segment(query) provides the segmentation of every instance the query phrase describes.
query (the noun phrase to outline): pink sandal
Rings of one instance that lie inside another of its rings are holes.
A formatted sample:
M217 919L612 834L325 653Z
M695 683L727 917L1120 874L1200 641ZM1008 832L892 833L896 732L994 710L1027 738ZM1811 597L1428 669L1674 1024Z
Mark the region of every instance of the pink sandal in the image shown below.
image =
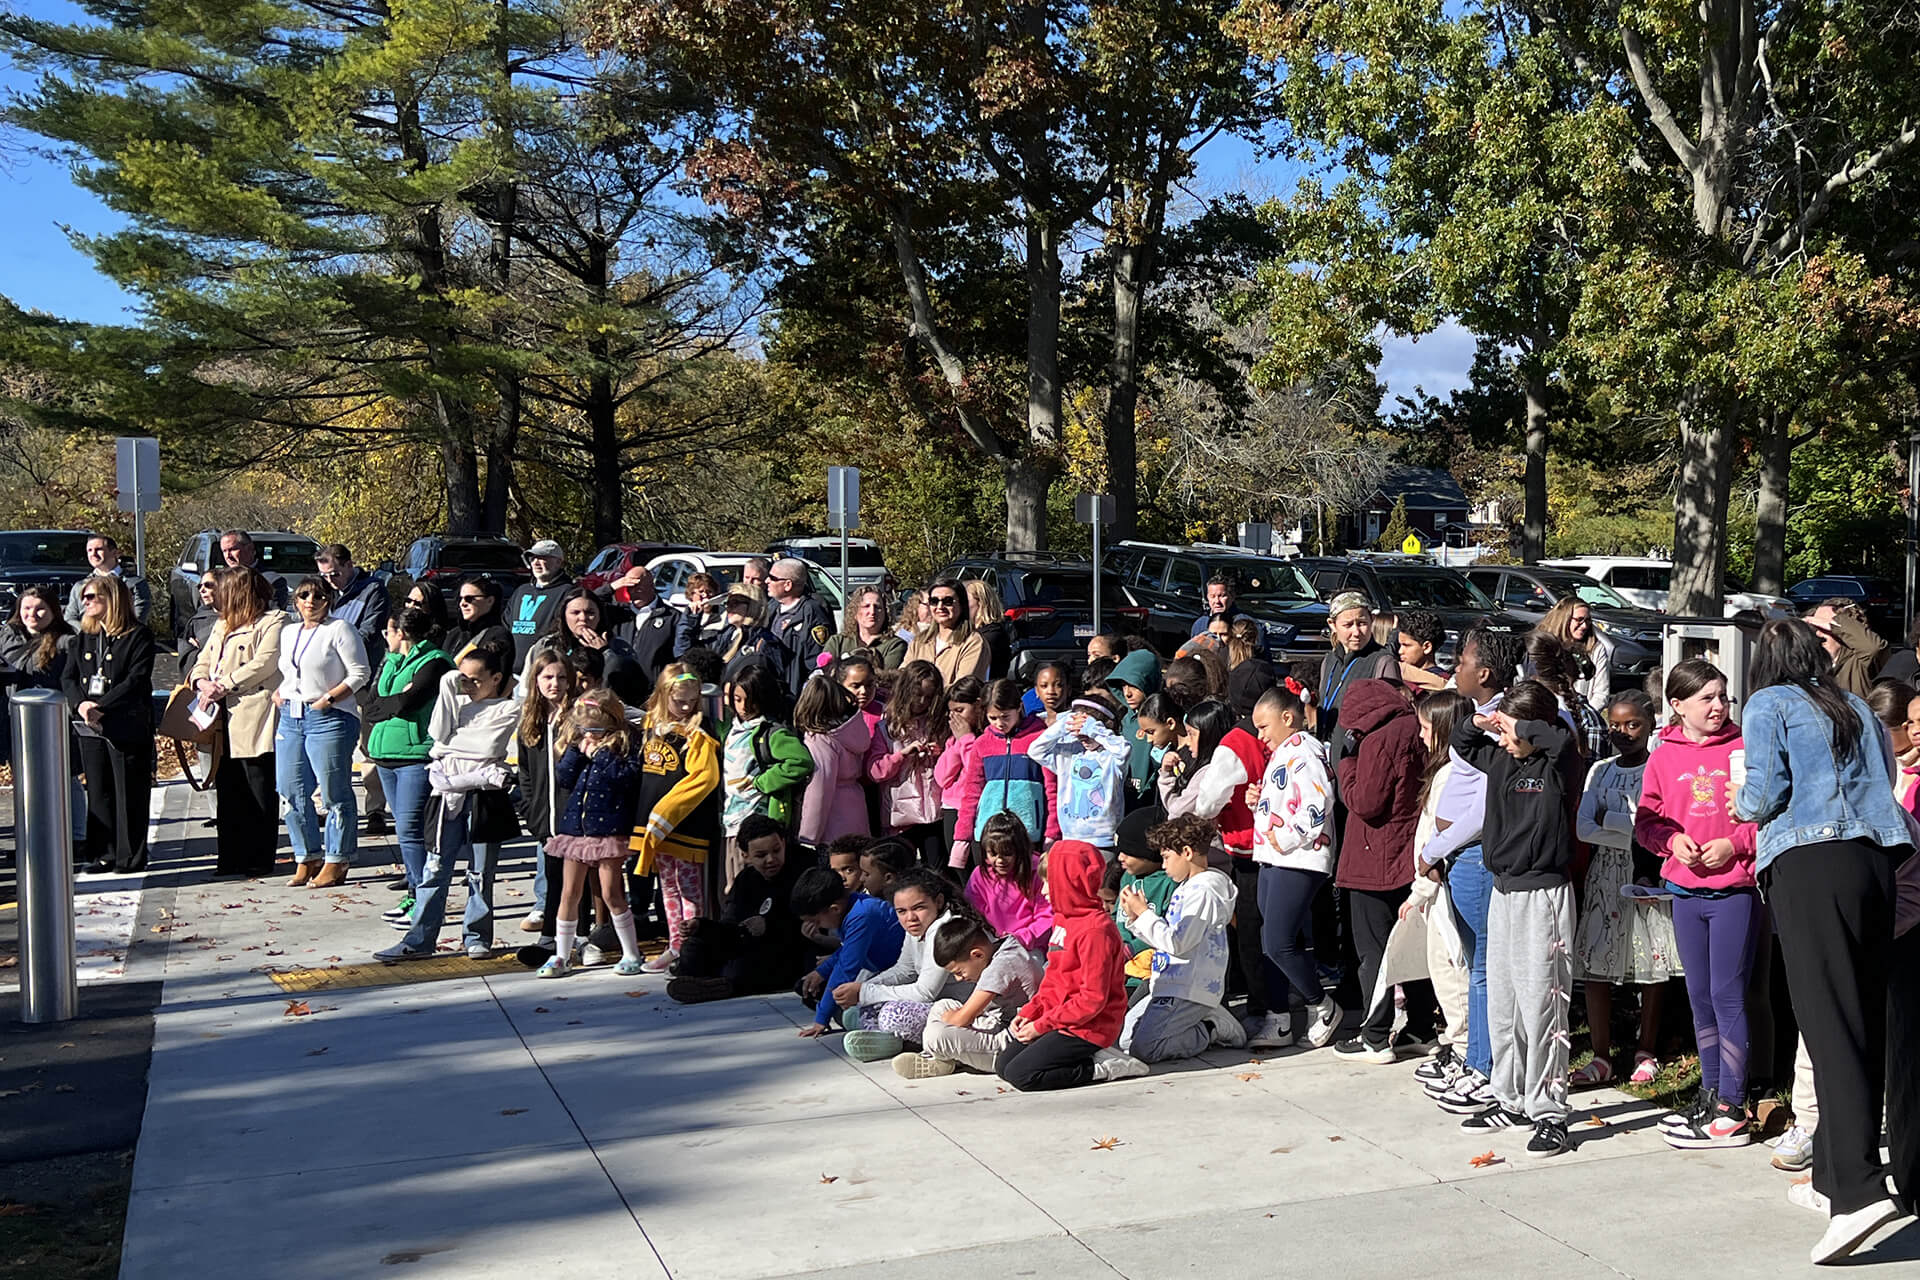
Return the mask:
M1597 1055L1584 1065L1570 1074L1569 1083L1572 1088L1588 1088L1603 1085L1611 1081L1614 1076L1610 1061L1604 1057Z
M1637 1085L1648 1085L1654 1082L1660 1069L1658 1058L1644 1051L1636 1052L1634 1069L1629 1078L1630 1082Z

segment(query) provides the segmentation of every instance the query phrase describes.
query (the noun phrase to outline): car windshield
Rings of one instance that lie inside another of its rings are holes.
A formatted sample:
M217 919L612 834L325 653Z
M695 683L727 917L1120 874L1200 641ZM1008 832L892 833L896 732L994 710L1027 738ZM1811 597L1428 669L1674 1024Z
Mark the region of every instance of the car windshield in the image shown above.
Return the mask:
M827 546L807 546L791 548L791 554L804 558L831 570L837 570L841 562L838 543ZM884 558L878 546L849 545L847 549L847 565L853 569L884 568Z
M0 533L0 564L12 568L43 567L87 570L86 544L91 535L84 533Z
M1459 608L1493 610L1495 606L1486 594L1462 577L1450 573L1396 570L1378 572L1381 588L1392 608Z
M314 574L318 572L315 560L316 544L307 539L294 539L290 540L256 537L254 541L257 557L257 566L261 571L286 575Z
M1017 606L1091 606L1092 574L1088 571L1057 571L1029 571L1021 577L1021 598ZM1102 608L1115 608L1130 603L1124 595L1120 576L1112 573L1102 574Z
M454 567L481 572L516 571L525 570L524 553L512 543L452 543L443 547L440 558L443 567Z
M1309 582L1298 568L1284 561L1250 560L1246 565L1234 565L1231 569L1238 581L1237 599L1308 602L1317 599Z
M1634 607L1631 603L1607 585L1580 574L1570 572L1563 574L1540 574L1540 581L1558 596L1571 592L1578 600L1591 606L1627 609Z

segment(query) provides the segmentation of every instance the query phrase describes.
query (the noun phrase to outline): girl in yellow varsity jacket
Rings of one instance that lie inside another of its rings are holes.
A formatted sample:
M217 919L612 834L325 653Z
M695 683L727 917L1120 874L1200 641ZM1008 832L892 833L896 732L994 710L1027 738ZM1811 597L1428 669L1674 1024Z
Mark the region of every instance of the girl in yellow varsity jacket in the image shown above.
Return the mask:
M687 924L702 915L706 861L721 850L722 762L719 728L702 713L700 679L687 665L675 663L664 668L647 707L641 750L641 777L636 829L629 846L639 855L635 873L659 876L669 932L669 949L643 966L646 972L666 972L677 960Z

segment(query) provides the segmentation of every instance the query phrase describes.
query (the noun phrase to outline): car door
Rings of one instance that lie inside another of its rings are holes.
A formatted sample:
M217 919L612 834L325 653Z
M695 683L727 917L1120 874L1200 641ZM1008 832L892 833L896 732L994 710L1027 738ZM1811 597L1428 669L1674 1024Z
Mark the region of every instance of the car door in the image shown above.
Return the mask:
M1550 596L1542 587L1522 574L1509 572L1502 575L1499 594L1489 593L1504 610L1528 620L1536 621L1545 616L1552 603Z

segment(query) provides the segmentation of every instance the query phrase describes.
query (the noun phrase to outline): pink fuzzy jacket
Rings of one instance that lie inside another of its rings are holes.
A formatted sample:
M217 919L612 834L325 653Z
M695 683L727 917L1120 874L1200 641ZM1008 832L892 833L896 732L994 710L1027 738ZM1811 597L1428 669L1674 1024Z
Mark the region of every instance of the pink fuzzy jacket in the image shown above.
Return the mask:
M1031 892L1023 891L1017 881L996 875L984 865L975 869L967 883L965 896L1000 936L1015 938L1030 949L1043 947L1053 927L1053 911L1043 892L1037 871L1032 877Z
M864 789L865 758L872 740L864 718L857 713L828 733L806 732L803 739L816 765L804 792L798 837L808 845L823 846L844 835L855 834L871 835Z

